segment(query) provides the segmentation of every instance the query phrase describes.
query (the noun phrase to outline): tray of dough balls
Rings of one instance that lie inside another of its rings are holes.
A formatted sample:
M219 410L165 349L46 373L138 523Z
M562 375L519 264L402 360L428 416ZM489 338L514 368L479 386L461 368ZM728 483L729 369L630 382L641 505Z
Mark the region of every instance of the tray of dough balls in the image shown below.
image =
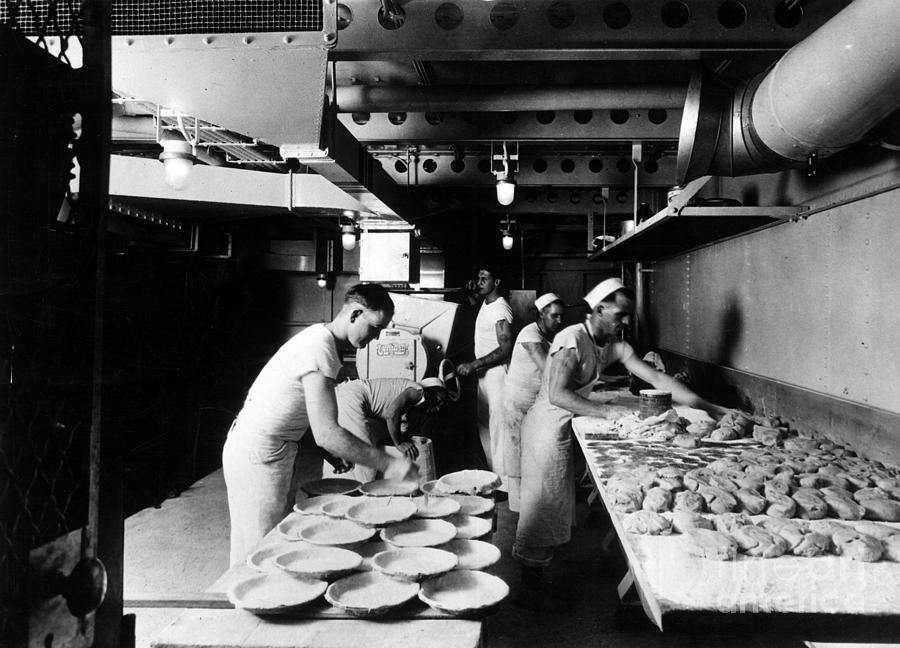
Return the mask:
M600 480L602 496L639 561L648 566L645 573L663 589L655 593L672 601L689 586L694 587L695 604L707 591L709 606L721 605L723 600L754 610L753 606L789 611L816 611L896 614L900 601L900 469L857 456L852 450L812 438L788 437L771 446L740 449L695 467L629 465ZM810 597L797 596L797 590L810 592ZM794 576L784 578L785 568Z
M246 575L233 583L227 594L235 606L262 616L286 614L307 617L422 618L456 616L477 617L494 612L510 591L503 580L488 571L500 558L500 550L487 540L493 521L484 515L493 511L493 500L481 496L443 492L431 496L414 485L383 480L361 485L356 495L333 493L305 498L276 528L273 541L247 556ZM493 480L479 474L478 484L493 484ZM460 488L470 489L471 481L462 480Z

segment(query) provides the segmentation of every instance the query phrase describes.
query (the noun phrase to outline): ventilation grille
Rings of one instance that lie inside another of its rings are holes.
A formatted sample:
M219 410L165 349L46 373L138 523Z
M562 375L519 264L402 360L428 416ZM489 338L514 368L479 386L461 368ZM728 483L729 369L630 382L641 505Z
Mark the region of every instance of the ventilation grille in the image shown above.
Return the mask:
M185 34L206 33L278 32L286 31L314 32L323 30L322 0L113 0L111 21L113 35ZM81 3L73 0L1 0L0 5L0 23L7 23L26 35L35 36L81 33L78 11Z

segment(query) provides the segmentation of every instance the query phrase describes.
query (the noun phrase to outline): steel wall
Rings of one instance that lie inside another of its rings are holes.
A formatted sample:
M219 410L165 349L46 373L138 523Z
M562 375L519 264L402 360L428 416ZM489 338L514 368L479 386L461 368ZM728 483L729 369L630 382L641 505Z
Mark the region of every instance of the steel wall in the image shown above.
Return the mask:
M811 215L807 220L788 223L701 249L653 265L650 283L650 313L660 348L716 365L735 369L871 407L900 413L900 281L896 278L900 246L900 190L895 189Z

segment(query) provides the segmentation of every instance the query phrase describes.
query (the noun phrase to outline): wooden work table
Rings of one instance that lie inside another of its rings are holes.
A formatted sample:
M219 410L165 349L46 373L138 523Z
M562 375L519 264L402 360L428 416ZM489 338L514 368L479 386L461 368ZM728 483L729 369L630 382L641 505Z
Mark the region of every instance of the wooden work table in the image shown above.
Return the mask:
M225 595L230 585L255 571L245 564L229 568L198 601L173 601L173 606L189 607L151 642L152 648L360 648L402 648L406 647L451 648L477 648L482 646L483 620L457 618L434 611L417 600L386 616L366 619L351 616L321 600L301 611L263 618L232 606ZM286 542L274 529L259 543L258 548L274 544L282 544Z
M637 595L646 615L663 631L695 633L764 633L807 640L834 641L896 642L900 637L900 564L892 562L863 563L830 555L812 558L784 556L773 559L754 558L740 554L736 560L723 562L692 557L683 550L681 536L646 536L624 532L622 515L614 511L603 484L612 474L643 466L672 466L688 470L729 454L739 454L748 444L702 446L695 449L680 449L667 444L611 439L609 421L587 417L574 418L573 428L594 485L605 506L628 561L628 570L619 587L619 597L626 600L630 591Z

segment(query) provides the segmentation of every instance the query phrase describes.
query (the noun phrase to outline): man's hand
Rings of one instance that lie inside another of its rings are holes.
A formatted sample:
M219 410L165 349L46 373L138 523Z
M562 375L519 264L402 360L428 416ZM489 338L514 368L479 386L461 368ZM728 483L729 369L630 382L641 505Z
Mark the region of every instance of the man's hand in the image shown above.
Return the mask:
M419 451L415 444L409 441L405 441L397 445L396 449L402 453L412 461L414 461L418 457Z
M402 457L390 457L387 466L383 472L386 479L409 480L416 480L418 477L418 467L405 455Z
M334 474L344 474L354 469L354 464L339 458L335 457L335 461L332 462L332 465Z
M477 368L474 362L467 362L461 364L457 366L457 374L461 376L467 376L476 374Z

